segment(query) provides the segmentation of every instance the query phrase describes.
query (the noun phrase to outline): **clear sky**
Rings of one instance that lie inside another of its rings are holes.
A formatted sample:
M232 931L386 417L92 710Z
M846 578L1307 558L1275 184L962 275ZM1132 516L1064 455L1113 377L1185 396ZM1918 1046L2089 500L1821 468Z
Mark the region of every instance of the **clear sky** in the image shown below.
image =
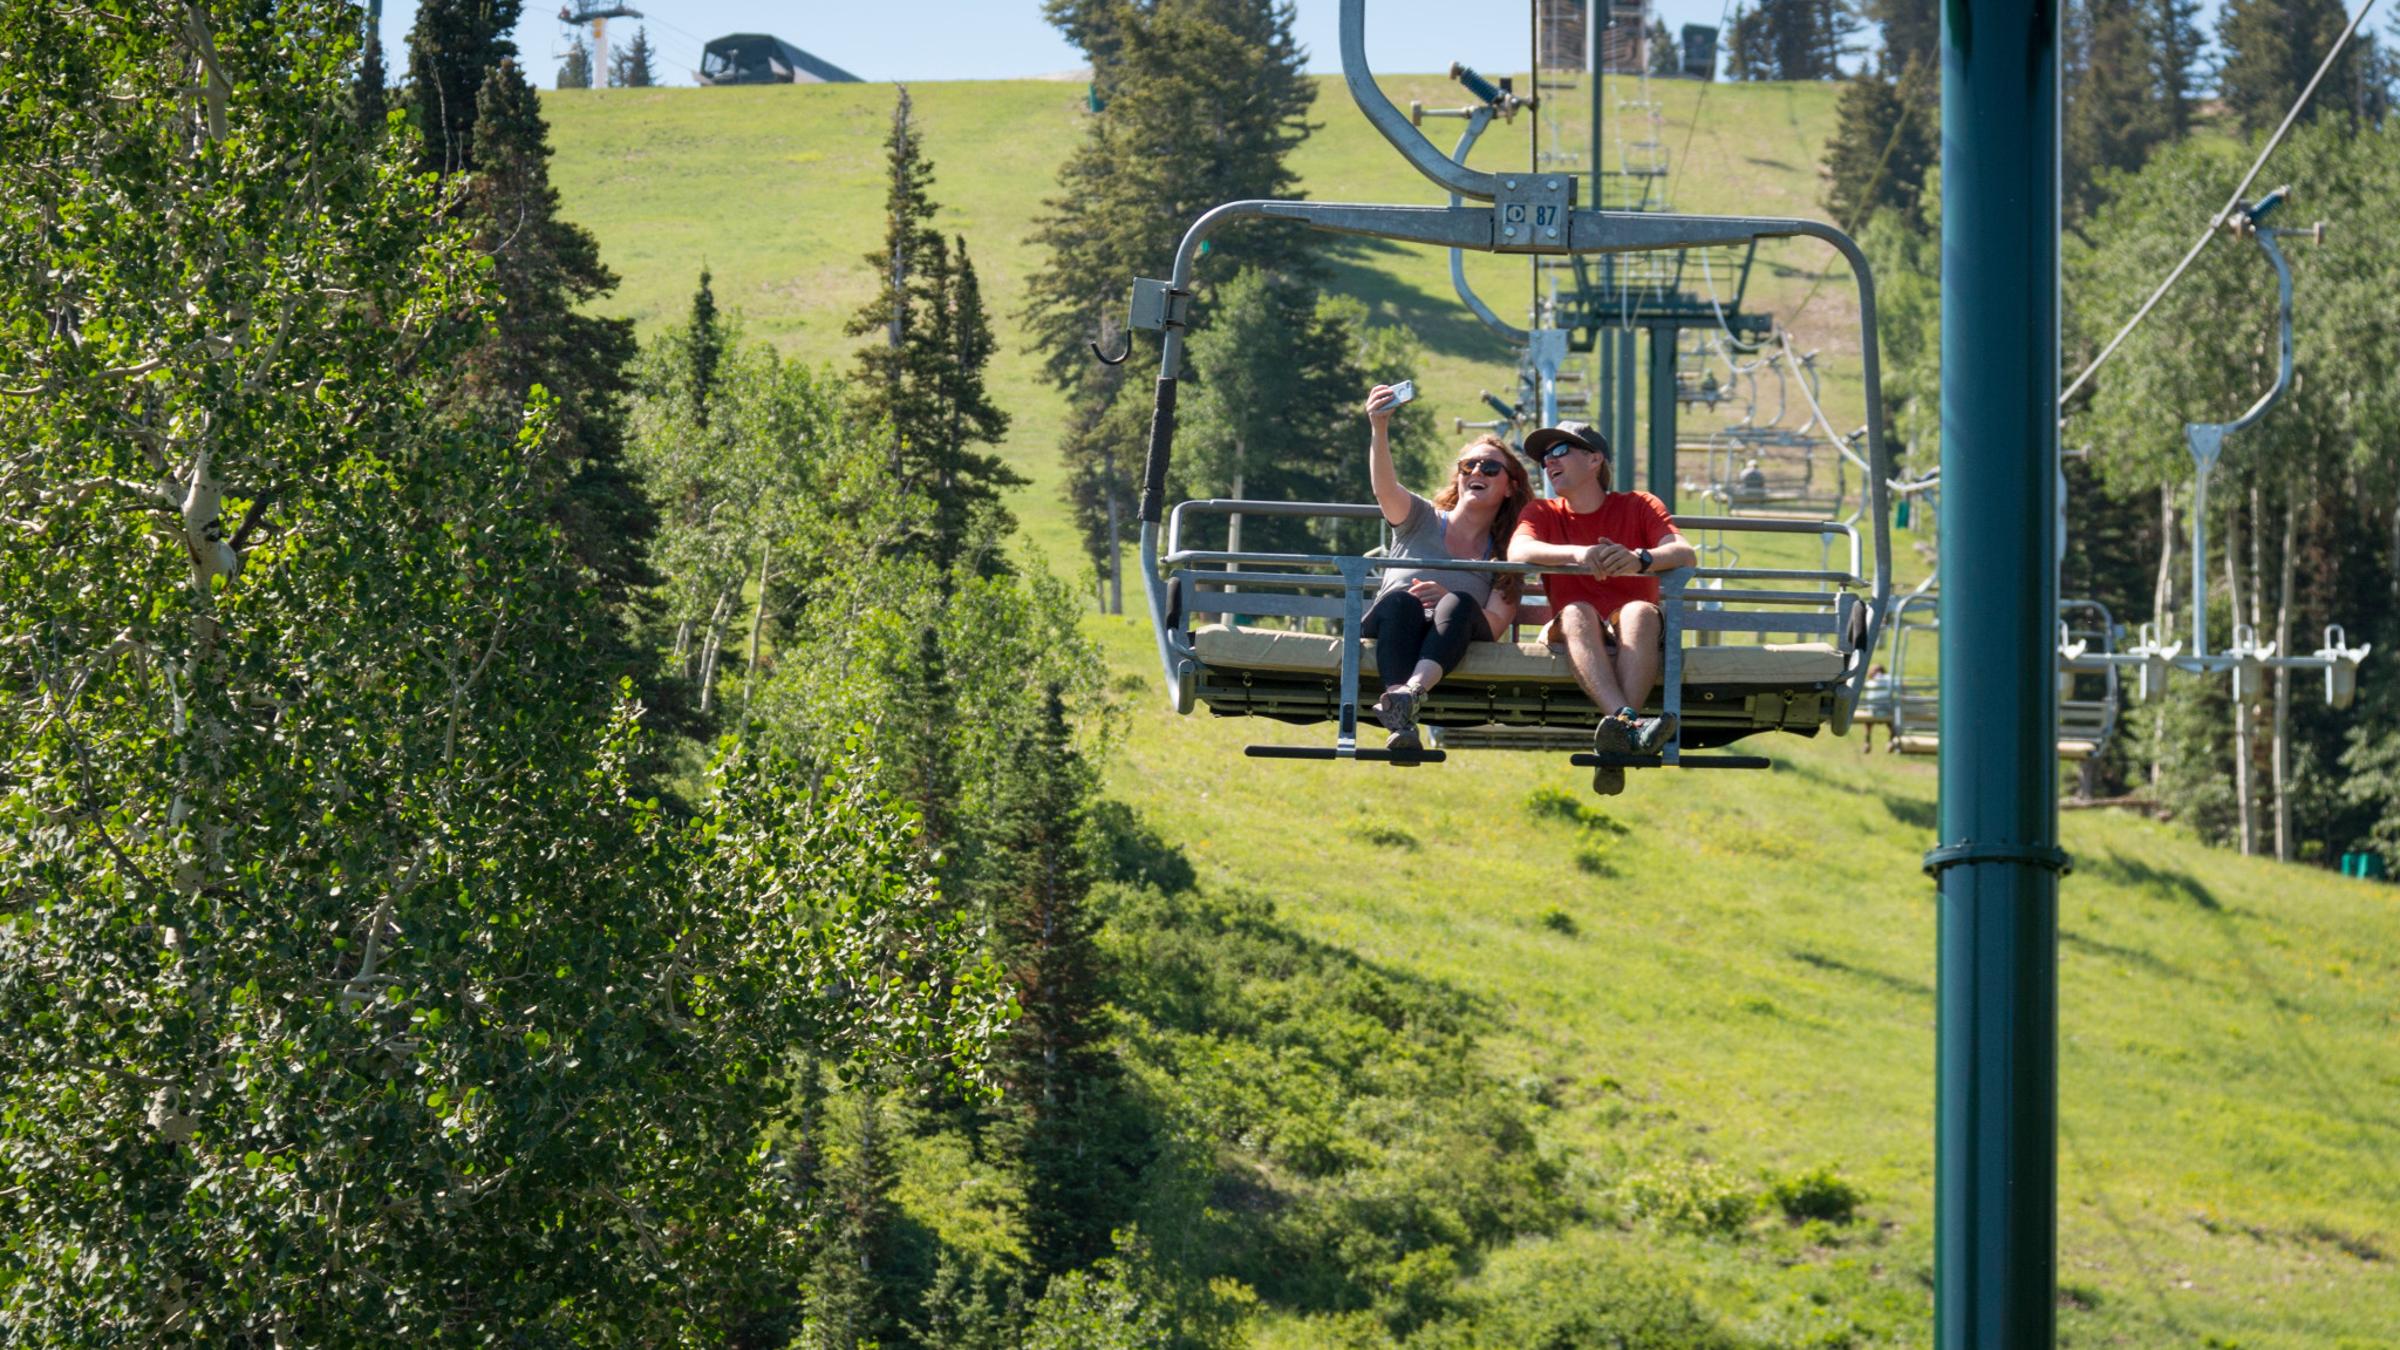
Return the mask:
M820 0L630 0L645 17L610 21L612 47L645 26L660 55L659 79L667 84L690 84L705 41L729 32L769 32L869 81L1021 78L1069 71L1081 66L1080 54L1041 19L1039 0L887 0L883 3L825 3ZM1521 69L1527 62L1529 5L1523 0L1373 0L1367 11L1369 59L1376 69L1395 73L1443 70L1454 60L1498 73ZM528 0L516 37L529 75L542 86L551 85L569 38L556 17L561 0ZM1297 30L1316 73L1338 73L1338 0L1297 0ZM1686 23L1719 25L1733 0L1654 0L1654 12L1677 32ZM404 41L416 8L415 0L384 0L384 44L395 80L404 66ZM2203 23L2211 27L2219 0L2203 0Z

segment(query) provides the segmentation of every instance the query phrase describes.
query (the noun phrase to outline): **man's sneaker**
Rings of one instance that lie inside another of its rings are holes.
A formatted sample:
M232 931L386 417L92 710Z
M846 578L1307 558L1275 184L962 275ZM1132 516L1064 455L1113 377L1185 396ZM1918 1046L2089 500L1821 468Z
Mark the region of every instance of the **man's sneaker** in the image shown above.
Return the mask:
M1625 789L1625 770L1619 765L1601 764L1594 768L1592 788L1596 794L1606 796L1620 795Z
M1594 752L1602 755L1631 753L1637 728L1634 722L1618 712L1602 716L1595 730L1594 739Z
M1658 753L1674 737L1679 725L1678 720L1673 714L1663 714L1656 717L1639 719L1631 738L1631 747L1635 753L1647 755Z

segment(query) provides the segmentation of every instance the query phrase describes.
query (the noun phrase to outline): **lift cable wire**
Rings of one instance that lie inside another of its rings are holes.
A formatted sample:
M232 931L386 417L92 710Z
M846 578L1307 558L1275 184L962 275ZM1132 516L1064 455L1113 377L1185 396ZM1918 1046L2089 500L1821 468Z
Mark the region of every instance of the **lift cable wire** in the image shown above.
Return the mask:
M2211 220L2180 262L2110 342L2059 396L2058 405L2062 410L2153 309L2237 210L2244 196L2334 64L2376 0L2363 1L2310 80L2224 206Z
M1907 128L1914 113L1904 104L1902 114L1896 119L1866 188L1860 195L1860 201L1871 201L1884 180L1901 135ZM1805 313L1830 274L1830 268L1822 268L1816 272L1809 289L1793 312L1790 321L1795 323ZM1865 222L1863 216L1858 227L1863 230Z
M1703 81L1687 126L1686 138L1675 159L1670 162L1670 169L1687 161L1691 143L1705 105L1706 95L1715 82L1713 70L1709 78ZM1718 18L1718 31L1720 35L1720 51L1723 47L1722 36L1725 31L1725 22L1736 0L1724 0Z

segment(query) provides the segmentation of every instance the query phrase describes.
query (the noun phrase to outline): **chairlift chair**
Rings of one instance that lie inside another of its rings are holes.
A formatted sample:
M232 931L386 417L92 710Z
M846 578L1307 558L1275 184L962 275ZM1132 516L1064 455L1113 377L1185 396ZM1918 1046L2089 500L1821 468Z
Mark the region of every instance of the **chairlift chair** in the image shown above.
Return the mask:
M2103 753L2115 734L2120 700L2119 672L2114 650L2117 625L2105 605L2094 599L2062 599L2059 604L2057 663L2058 695L2055 750L2062 760L2084 760ZM1890 728L1892 749L1906 755L1938 755L1941 745L1939 678L1928 659L1939 635L1938 590L1927 584L1899 598L1893 605L1888 629L1890 645L1886 677L1870 709L1862 710L1862 719L1871 714Z
M1870 460L1881 465L1883 452L1873 281L1866 260L1851 237L1827 223L1797 219L1621 213L1579 206L1577 179L1557 173L1472 171L1440 153L1376 86L1364 54L1364 0L1342 0L1339 31L1345 79L1362 114L1430 181L1454 195L1449 206L1250 200L1226 202L1202 214L1186 231L1167 279L1135 281L1130 326L1161 333L1161 357L1139 509L1142 582L1172 706L1335 727L1331 747L1250 746L1257 756L1427 762L1448 752L1374 750L1357 744L1360 670L1372 653L1359 627L1382 570L1411 563L1362 554L1238 552L1197 545L1197 521L1213 515L1292 516L1335 522L1378 518L1374 504L1200 500L1166 503L1187 314L1199 249L1217 227L1239 219L1283 220L1330 232L1506 254L1617 258L1668 255L1708 248L1753 251L1761 238L1816 237L1843 253L1859 289ZM1855 527L1840 522L1764 517L1684 517L1679 528L1809 535L1847 546L1846 569L1684 568L1661 575L1665 670L1647 711L1677 713L1682 729L1657 755L1613 757L1625 766L1764 767L1756 756L1685 754L1764 732L1846 732L1890 594L1888 519L1877 474L1872 567ZM1421 721L1439 729L1487 727L1590 730L1599 715L1576 686L1564 657L1538 645L1483 643L1420 704ZM1688 647L1695 633L1766 635L1796 631L1812 641ZM1450 568L1527 575L1538 570L1501 562L1454 562ZM1279 628L1231 621L1234 616L1278 619L1303 625ZM1705 606L1690 594L1699 583L1712 583Z

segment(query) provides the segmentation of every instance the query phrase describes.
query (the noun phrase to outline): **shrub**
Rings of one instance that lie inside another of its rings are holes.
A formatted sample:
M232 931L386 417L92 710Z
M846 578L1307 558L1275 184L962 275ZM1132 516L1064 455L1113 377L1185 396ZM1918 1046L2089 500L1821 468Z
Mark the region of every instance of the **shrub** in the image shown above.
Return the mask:
M1554 904L1544 908L1537 917L1539 924L1544 928L1562 935L1573 936L1578 932L1578 926L1572 915L1562 907Z
M1526 810L1538 820L1553 820L1581 827L1590 834L1624 835L1628 829L1601 811L1588 805L1573 793L1554 787L1542 787L1530 792L1525 801Z
M1705 1161L1671 1162L1629 1173L1618 1185L1618 1200L1627 1218L1649 1221L1667 1229L1730 1235L1740 1231L1759 1207L1755 1193L1730 1170Z
M1578 870L1588 875L1599 876L1609 876L1614 874L1614 870L1608 859L1608 848L1606 842L1588 833L1575 852L1572 858Z
M1766 1199L1791 1222L1816 1220L1845 1225L1854 1221L1857 1209L1867 1198L1857 1186L1839 1176L1831 1164L1825 1164L1799 1174L1774 1180L1768 1187Z

